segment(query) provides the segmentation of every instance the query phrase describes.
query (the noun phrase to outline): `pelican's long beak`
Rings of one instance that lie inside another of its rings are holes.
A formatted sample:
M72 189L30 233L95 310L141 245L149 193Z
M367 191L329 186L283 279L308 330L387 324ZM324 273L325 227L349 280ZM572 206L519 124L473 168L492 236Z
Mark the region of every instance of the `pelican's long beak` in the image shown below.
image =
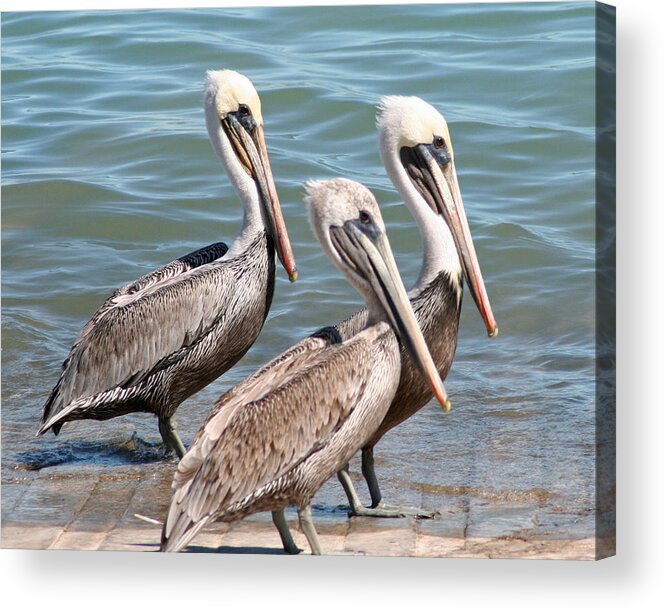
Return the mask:
M341 227L330 227L331 241L341 257L352 270L370 284L381 303L396 332L410 353L416 364L432 388L433 392L445 411L449 411L451 407L445 388L434 363L413 311L406 291L400 276L386 235L374 226L367 228L358 221L348 221Z
M479 311L484 321L489 337L494 339L498 334L498 327L495 321L481 272L465 212L453 160L449 160L442 168L432 154L429 146L419 145L417 149L422 164L421 168L424 178L423 183L419 185L419 190L427 188L430 196L428 200L433 199L437 209L447 224L452 234L460 258L467 283Z
M298 276L294 258L276 190L266 147L262 126L258 125L249 132L244 128L233 114L229 114L223 124L225 131L231 142L238 158L249 175L255 180L268 224L268 229L275 241L277 254L288 275L291 282L295 282Z

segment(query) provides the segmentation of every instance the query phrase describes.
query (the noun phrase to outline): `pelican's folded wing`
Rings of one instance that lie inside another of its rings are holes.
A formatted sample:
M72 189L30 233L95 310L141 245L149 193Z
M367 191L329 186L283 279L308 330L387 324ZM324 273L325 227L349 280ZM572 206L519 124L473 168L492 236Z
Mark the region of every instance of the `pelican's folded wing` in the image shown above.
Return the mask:
M55 415L72 402L117 387L128 387L137 383L160 367L182 349L187 348L203 337L224 314L231 299L234 284L232 272L214 261L222 256L226 249L225 244L217 243L189 254L116 291L100 308L82 330L63 365L62 375L43 408L42 432L49 427L48 423Z
M331 346L326 339L310 337L222 396L188 452L180 462L173 483L173 496L163 534L163 543L168 550L182 548L177 538L189 539L202 523L267 492L303 460L322 447L351 414L364 392L376 356L367 351L377 349L375 342L354 339L343 344Z

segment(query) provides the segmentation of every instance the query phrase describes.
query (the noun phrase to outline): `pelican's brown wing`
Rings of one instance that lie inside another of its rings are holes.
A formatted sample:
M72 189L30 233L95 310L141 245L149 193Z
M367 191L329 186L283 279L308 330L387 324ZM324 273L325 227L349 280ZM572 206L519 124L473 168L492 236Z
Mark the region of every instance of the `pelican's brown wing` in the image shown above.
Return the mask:
M205 434L208 423L223 410L233 409L238 406L238 397L245 403L255 400L272 389L285 384L305 368L319 360L322 354L329 346L342 342L338 334L324 332L314 337L308 337L291 347L220 396L208 414L201 428L194 440L194 444Z
M173 483L173 497L163 532L162 548L176 551L186 545L203 524L270 492L288 472L326 443L330 437L350 415L365 391L365 383L379 358L374 351L381 348L376 338L379 329L373 327L343 344L333 345L321 338L308 338L268 365L222 397L223 405L218 404L187 453L179 464ZM381 325L384 333L388 326Z

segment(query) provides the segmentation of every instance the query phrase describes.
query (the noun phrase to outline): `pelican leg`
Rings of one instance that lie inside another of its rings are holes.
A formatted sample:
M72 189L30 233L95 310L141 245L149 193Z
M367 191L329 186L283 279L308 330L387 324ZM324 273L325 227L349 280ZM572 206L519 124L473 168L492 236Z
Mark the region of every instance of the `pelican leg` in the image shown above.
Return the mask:
M322 555L322 550L315 527L314 526L312 518L310 505L309 504L304 507L298 509L298 514L301 528L307 539L310 546L312 555Z
M186 451L185 447L177 432L177 426L175 420L169 417L159 417L159 430L166 447L174 450L180 460L185 455Z
M286 521L283 509L272 511L272 520L278 531L281 539L284 551L288 554L297 554L302 551L295 543L291 534L287 521Z
M381 504L382 496L376 475L374 466L373 447L362 448L361 455L361 470L366 481L372 502L371 504L371 508L375 508Z
M365 507L362 503L356 491L350 476L348 464L341 470L337 473L338 479L341 483L347 496L350 508L349 512L349 516L397 518L407 516L399 507L384 507L381 503L381 494L377 479L374 471L373 462L373 449L362 449L362 471L368 485L372 499L372 507Z
M366 480L372 501L371 507L364 507L358 497L348 473L348 464L344 471L338 472L338 477L343 486L350 504L350 516L356 516L390 518L400 518L410 516L420 519L428 519L433 518L439 514L437 511L428 511L414 507L405 507L393 505L388 505L382 502L382 496L374 468L373 447L362 448L362 473Z
M342 470L337 472L338 479L342 485L348 500L350 509L349 516L359 516L362 511L366 510L361 501L356 491L350 476L349 473L349 467L347 463Z

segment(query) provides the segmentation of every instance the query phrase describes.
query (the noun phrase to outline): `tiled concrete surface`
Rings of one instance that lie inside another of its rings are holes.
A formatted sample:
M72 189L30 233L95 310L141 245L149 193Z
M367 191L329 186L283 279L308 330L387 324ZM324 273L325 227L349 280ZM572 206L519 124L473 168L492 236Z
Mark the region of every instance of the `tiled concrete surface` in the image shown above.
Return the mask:
M594 541L590 539L527 541L504 538L472 538L464 539L419 535L413 522L399 528L383 528L379 523L366 532L339 534L319 533L324 553L332 555L361 555L386 556L547 559L589 560L594 558ZM105 532L88 532L65 530L54 526L14 525L2 526L2 547L18 549L139 551L158 551L160 528L120 527ZM269 523L246 521L233 524L226 530L204 532L197 536L186 552L198 552L283 554L278 536ZM309 552L305 538L295 522L291 522L296 542L305 554Z
M108 472L83 468L55 468L36 473L14 472L3 475L1 547L18 549L157 551L161 532L160 526L137 518L137 514L161 520L169 503L172 469L158 463L137 465L135 475L118 477L111 468ZM594 539L570 540L546 539L534 540L519 535L494 538L470 535L459 513L443 514L434 520L349 518L341 511L317 515L315 508L314 517L325 554L393 556L563 559L594 559L597 551ZM230 524L216 524L200 533L188 548L187 552L255 553L282 554L281 543L268 515L263 514ZM287 517L297 544L308 554L309 549L294 512Z

